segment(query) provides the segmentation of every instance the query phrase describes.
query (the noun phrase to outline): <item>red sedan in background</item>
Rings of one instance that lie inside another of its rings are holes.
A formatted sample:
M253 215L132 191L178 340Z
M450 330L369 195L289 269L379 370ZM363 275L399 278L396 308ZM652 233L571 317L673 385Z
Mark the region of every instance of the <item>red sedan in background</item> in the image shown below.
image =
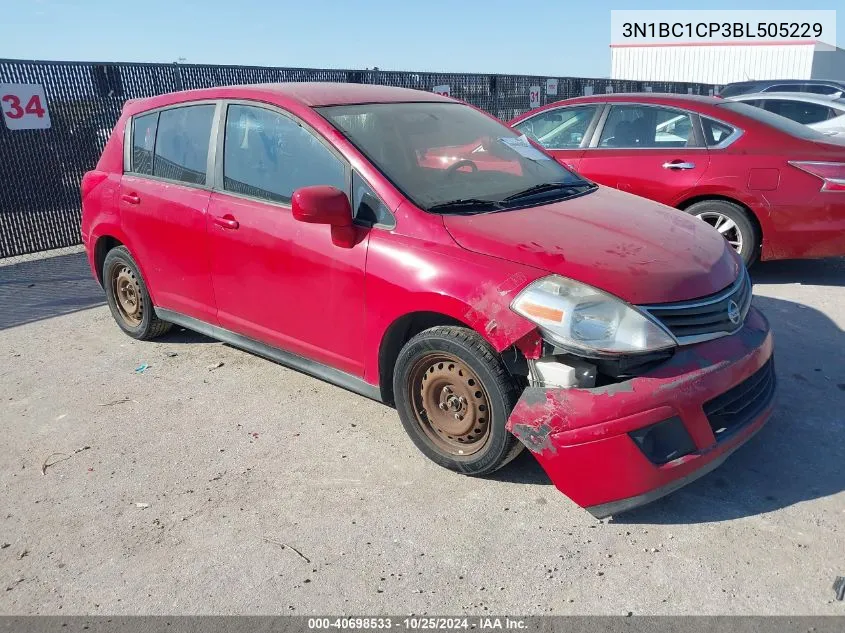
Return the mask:
M509 124L538 143L564 165L597 182L681 209L715 226L750 266L756 259L814 258L845 255L845 144L798 123L748 105L709 97L644 93L591 96L560 101L528 112Z

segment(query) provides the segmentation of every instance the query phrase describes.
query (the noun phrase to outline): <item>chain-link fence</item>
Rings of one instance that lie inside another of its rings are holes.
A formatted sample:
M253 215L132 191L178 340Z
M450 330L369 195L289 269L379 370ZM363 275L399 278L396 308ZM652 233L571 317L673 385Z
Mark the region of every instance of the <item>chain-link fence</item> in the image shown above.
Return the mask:
M126 100L181 90L237 84L302 81L332 81L390 85L429 91L437 88L485 110L505 121L537 105L584 94L641 91L712 94L713 85L682 83L641 82L586 78L355 70L297 69L285 68L165 64L95 63L0 60L0 89L5 124L0 131L0 262L42 251L69 247L80 243L80 211L79 184L84 173L93 168ZM49 114L49 129L11 129L9 116L23 118L30 114L37 116L41 107ZM21 101L13 92L21 85L36 85L42 88L46 103Z

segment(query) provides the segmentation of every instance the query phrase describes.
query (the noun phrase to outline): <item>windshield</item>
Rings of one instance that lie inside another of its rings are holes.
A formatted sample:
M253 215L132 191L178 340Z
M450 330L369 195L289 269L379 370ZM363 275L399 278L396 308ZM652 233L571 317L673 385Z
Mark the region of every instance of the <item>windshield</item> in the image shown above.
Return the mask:
M789 135L806 140L824 140L827 138L823 134L807 126L777 114L768 111L742 102L726 101L718 106L739 114L743 115L770 126Z
M468 213L500 210L544 203L584 193L596 187L569 171L529 142L527 137L466 105L455 103L383 103L324 107L317 111L339 130L398 188L419 207L434 212Z

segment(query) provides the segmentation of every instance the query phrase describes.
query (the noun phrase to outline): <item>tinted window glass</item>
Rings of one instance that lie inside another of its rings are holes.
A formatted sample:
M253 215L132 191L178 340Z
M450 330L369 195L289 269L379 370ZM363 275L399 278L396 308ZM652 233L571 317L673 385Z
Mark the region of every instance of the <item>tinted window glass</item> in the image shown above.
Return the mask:
M270 110L254 106L230 105L227 111L224 147L224 188L230 191L284 203L289 203L295 190L301 187L315 185L330 185L342 190L346 189L345 169L342 163L319 140L293 120Z
M535 140L547 149L557 149L578 148L596 111L599 106L584 106L548 111L541 113L513 126Z
M845 88L839 88L835 86L814 84L808 84L803 91L811 93L825 95L829 95L845 91Z
M717 107L719 107L750 118L760 123L768 125L777 130L799 138L810 140L823 140L827 137L814 129L798 123L782 116L776 115L761 108L757 108L741 102L735 102L727 101Z
M160 112L155 148L154 175L191 184L205 184L210 135L215 106L210 104L175 108Z
M729 126L705 117L701 117L702 124L704 132L705 142L707 146L715 146L722 142L726 139L734 132L734 128Z
M810 124L819 122L828 119L831 111L828 107L818 104L799 101L776 99L768 99L764 101L764 106L766 110L785 117L803 124Z
M153 153L159 116L157 112L150 114L133 118L132 143L132 154L130 171L140 174L153 175Z
M602 132L600 142L600 147L639 148L665 148L694 146L695 142L691 118L685 113L667 108L639 105L613 105Z
M354 172L352 177L353 199L353 211L355 219L369 225L378 224L392 226L395 224L393 216L390 211L375 192L357 172Z
M806 86L803 84L775 84L777 85L772 85L765 88L763 92L803 92L806 90Z

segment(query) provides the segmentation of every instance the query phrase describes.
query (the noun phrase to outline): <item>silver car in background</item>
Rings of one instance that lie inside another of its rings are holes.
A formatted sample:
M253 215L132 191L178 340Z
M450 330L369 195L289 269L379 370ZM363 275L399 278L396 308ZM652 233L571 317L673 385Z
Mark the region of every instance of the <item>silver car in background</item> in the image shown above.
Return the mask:
M767 92L763 93L747 94L726 98L726 100L742 102L759 107L797 122L804 124L825 134L845 136L845 99L841 93L827 95L793 92Z

